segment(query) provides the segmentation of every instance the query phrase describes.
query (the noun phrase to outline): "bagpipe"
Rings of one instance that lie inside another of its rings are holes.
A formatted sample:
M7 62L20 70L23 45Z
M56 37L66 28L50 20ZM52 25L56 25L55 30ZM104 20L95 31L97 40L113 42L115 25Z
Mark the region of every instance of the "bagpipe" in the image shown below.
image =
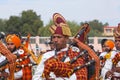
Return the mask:
M35 55L35 54L31 46L30 41L30 34L28 34L27 38L24 44L20 46L29 54L30 54L36 65L40 64L38 63L40 62L38 57L36 56ZM28 45L30 45L31 50L28 49Z
M16 67L16 71L18 71L23 68L26 67L31 67L37 65L39 63L38 60L38 59L35 55L31 47L30 40L30 36L32 36L28 33L27 37L22 43L20 47L26 54L22 57L17 59L16 62L17 62ZM22 61L26 61L24 60L29 61L25 64L26 63L22 64L21 63ZM33 57L31 58L35 61L33 62L31 62L30 57ZM30 51L29 49L29 45L31 49Z
M4 38L2 34L2 37L0 33L0 53L6 57L7 59L7 61L5 62L9 63L8 66L8 68L10 72L9 77L8 75L9 80L14 80L14 76L15 66L16 65L15 62L17 58L17 56L13 54L6 48L1 40L1 38ZM3 78L2 76L1 78ZM0 68L1 68L1 67L0 66Z
M14 72L21 70L20 69L29 66L27 67L37 65L36 63L31 63L31 62L27 64L22 64L21 66L21 62L27 60L28 62L28 59L31 55L33 57L34 56L35 57L34 53L28 49L29 42L30 38L30 34L28 34L26 40L23 41L19 49L23 50L23 51L27 53L25 54L23 54L21 58L21 54L20 56L19 52L15 54L11 53L3 44L0 40L0 51L7 59L1 62L0 64L0 68L1 68L7 65L8 63L8 67L5 67L9 69L10 75L9 74L10 78L8 79L13 80L14 80ZM1 80L2 78L3 77L0 78Z
M54 72L54 74L58 77L69 77L73 74L75 73L80 75L77 75L77 80L81 80L79 78L82 73L78 72L83 69L85 70L86 66L88 68L89 66L88 73L88 74L87 73L87 72L83 75L86 75L91 74L93 74L88 77L90 78L86 77L88 78L84 80L91 80L96 79L94 80L99 80L99 74L100 66L100 62L99 58L95 52L94 53L94 49L93 51L90 46L87 45L85 41L86 41L87 37L87 33L90 31L90 27L89 26L87 27L82 26L82 28L81 28L73 39L73 40L69 46L68 49L68 51L57 54L57 51L55 51L55 56L52 57L45 62L45 65L42 77L48 79L50 78L50 72ZM79 54L78 51L77 53L72 51L71 46L73 46L73 45L78 47L80 50ZM84 58L83 55L87 56L84 54L88 54L87 55L88 60L86 60L82 58ZM70 57L70 59L70 61L66 62L64 62L67 57L69 57ZM93 69L94 67L94 72L90 73L91 66L90 68L91 65ZM70 53L73 53L74 56L71 57L70 56L69 52ZM87 62L85 64L84 60Z

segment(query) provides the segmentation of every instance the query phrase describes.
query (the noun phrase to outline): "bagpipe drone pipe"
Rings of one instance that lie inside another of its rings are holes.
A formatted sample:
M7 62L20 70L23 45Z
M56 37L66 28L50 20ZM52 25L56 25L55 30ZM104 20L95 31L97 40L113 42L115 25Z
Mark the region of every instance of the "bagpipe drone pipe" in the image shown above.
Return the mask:
M83 51L87 51L87 56L88 54L89 59L86 60L89 60L85 62L90 63L92 63L87 66L88 72L88 80L90 79L91 80L95 79L96 80L100 79L99 78L100 65L100 61L99 58L95 52L95 49L94 51L93 46L89 46L88 43L86 44L83 42L81 38L83 38L84 40L84 38L88 39L86 36L85 38L86 34L91 30L89 28L91 27L83 27L77 34L73 40L74 40L75 43L76 41L77 46L81 49L83 49ZM80 34L81 30L83 33Z
M6 57L7 58L7 62L6 60L7 64L8 62L11 63L7 65L9 65L8 70L9 68L10 73L8 77L9 77L9 80L14 80L14 76L15 66L15 62L17 58L17 56L13 54L7 49L2 41L3 37L4 39L5 34L4 33L0 33L0 53ZM1 68L1 67L0 66L0 68Z
M89 72L87 73L89 74L86 73L85 75L88 75L88 76L90 78L86 80L91 80L93 79L98 80L99 78L100 63L99 58L96 54L93 49L90 49L94 47L88 46L86 43L85 45L86 36L90 29L88 28L90 27L82 27L73 39L73 43L72 41L71 44L70 43L68 51L63 52L58 54L53 57L52 57L45 62L45 65L42 77L47 78L45 79L49 79L50 75L50 72L54 72L55 75L59 77L69 77L74 73L78 72L79 70L84 68L87 67L88 71ZM73 46L73 45L78 47L80 50L79 54L78 51L77 53L72 51L71 46ZM84 54L86 58L84 59L88 59L86 61L86 63L82 62L81 56L82 58ZM65 60L69 55L70 59L70 61L66 62L64 62ZM69 53L73 53L74 57L73 55L71 58ZM93 72L91 72L89 71L93 70ZM57 51L56 52L57 54Z

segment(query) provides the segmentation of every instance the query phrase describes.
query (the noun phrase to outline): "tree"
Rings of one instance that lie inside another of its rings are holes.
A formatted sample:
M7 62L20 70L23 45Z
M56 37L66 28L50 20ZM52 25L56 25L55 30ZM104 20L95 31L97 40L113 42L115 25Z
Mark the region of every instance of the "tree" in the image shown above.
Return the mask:
M41 27L43 27L43 21L41 19L40 14L39 16L36 14L37 13L32 10L26 10L28 11L23 11L21 14L21 16L11 16L7 22L6 21L7 26L6 30L7 32L14 31L21 32L21 33L23 37L25 33L28 32L32 35L34 36L38 35L38 29Z
M78 24L74 21L67 21L68 26L69 25L72 35L73 36L75 36L78 31L79 31L81 26L85 23L87 23L85 22L89 23L90 27L90 33L89 31L88 36L92 37L97 36L102 36L103 31L103 27L106 25L108 25L108 23L102 24L104 23L97 21L99 20L95 20L91 21L88 22L86 21L84 22L80 22L80 24ZM53 22L51 19L48 24L44 27L39 28L38 34L41 36L50 36L50 33L49 28L52 24L53 26Z
M80 25L79 25L74 21L67 21L68 26L69 25L72 35L73 36L75 36L79 29L80 29Z
M8 19L10 20L7 20L6 24L7 26L6 31L9 32L14 31L18 31L19 32L21 25L21 21L20 17L14 16L12 16Z
M25 35L29 33L32 34L34 34L31 29L29 25L28 24L24 24L23 26L24 28L22 30L22 34Z
M3 32L5 31L6 27L6 20L4 20L0 19L0 31Z
M102 22L99 22L99 20L95 20L91 21L88 22L86 20L85 22L81 22L81 24L86 22L89 23L90 27L90 31L89 36L91 37L98 36L102 36L103 31L103 27L106 25L108 25L108 23L103 24Z
M51 19L48 24L44 27L39 28L39 35L42 36L50 36L51 34L49 30L49 27L53 25L53 21ZM80 27L75 21L67 21L67 23L70 28L72 35L73 36L77 33Z
M20 16L9 16L11 17L7 20L4 20L0 19L0 30L3 31L9 32L12 31L21 32L22 36L25 36L27 32L28 33L29 33L33 36L39 35L42 36L49 36L51 35L49 29L50 26L53 25L53 21L51 19L49 22L46 26L43 25L43 21L41 20L41 16L36 14L37 13L32 10L25 10L27 11L23 11ZM100 23L99 20L95 20L97 19L90 21L80 22L80 24L76 23L78 22L72 21L67 21L68 24L71 30L72 36L75 36L76 34L79 30L82 24L87 22L88 23L90 24L90 29L91 27L90 33L88 35L91 37L98 36L102 36L103 31L103 27L110 24L106 23L104 25L101 21Z
M23 11L21 16L22 24L25 25L23 24L27 24L31 30L30 31L32 32L30 32L33 36L38 35L38 29L41 27L43 27L43 21L41 19L40 14L39 16L34 12L32 11L34 10L26 10L28 11ZM21 27L23 28L21 29L24 29L24 26Z
M49 30L49 27L53 25L53 21L51 19L48 24L46 26L42 27L39 28L38 33L39 36L44 36L48 37L52 35L51 34Z

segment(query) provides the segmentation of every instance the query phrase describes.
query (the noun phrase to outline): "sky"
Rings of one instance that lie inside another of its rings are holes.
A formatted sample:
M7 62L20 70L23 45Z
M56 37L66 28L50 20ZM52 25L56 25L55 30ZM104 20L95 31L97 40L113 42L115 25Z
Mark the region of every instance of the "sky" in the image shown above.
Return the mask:
M10 16L20 16L22 12L23 11L28 10L32 10L38 14L36 15L41 15L41 19L43 20L44 24L45 25L49 23L50 19L52 19L52 15L57 12L58 13L62 14L66 20L78 22L77 23L88 21L91 21L96 19L103 23L109 23L109 26L116 26L119 22L120 24L120 0L0 0L0 18L5 19L9 19Z

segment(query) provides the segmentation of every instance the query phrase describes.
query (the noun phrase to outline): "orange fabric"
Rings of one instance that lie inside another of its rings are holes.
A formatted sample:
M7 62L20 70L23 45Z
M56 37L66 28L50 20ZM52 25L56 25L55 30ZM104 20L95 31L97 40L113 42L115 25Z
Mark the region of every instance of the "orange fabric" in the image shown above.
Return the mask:
M61 61L61 60L64 55L65 53L66 55L66 52L62 52L57 55L57 60L53 57L52 57L45 62L45 68L43 73L43 77L49 78L49 75L50 71L55 73L56 76L61 77L69 77L70 75L70 73L72 73L73 68L79 66L83 65L85 63L83 58L76 59L78 60L74 63L73 64L69 64L69 62L66 63L62 62ZM87 80L87 71L86 67L84 68L83 68L79 70L78 69L75 73L77 77L77 80ZM74 52L70 50L69 49L68 54L69 58L72 59L76 56L79 54L76 52Z
M63 62L57 61L57 60L53 58L54 59L48 60L50 61L45 64L46 65L45 68L43 76L44 78L49 79L49 76L50 72L54 72L55 75L59 77L69 77L72 72L71 66L70 65Z
M30 40L30 33L29 35L28 33L27 38L24 45L27 49L28 48Z
M120 60L120 53L117 53L113 59L112 60L113 64L116 65Z
M15 66L15 62L17 58L14 54L13 54L3 45L1 41L0 42L0 53L4 55L5 55L9 62L8 67L10 71L9 79L12 80L14 80L14 76Z
M14 34L9 34L6 38L6 42L13 42L15 45L17 49L21 44L21 41L19 37Z
M87 50L90 57L90 58L95 60L95 70L94 79L98 80L99 78L100 64L100 59L99 58L93 50L88 47L88 46L81 42L77 39L74 38L74 41L77 42L78 47L83 49ZM90 78L90 80L91 80L91 79Z
M24 52L25 50L27 54L28 52L36 63L37 64L39 64L40 61L38 59L34 54L33 49L31 52L28 48L30 40L30 34L28 34L27 39L23 42L26 42L22 45L21 46L24 50ZM31 45L30 44L30 46L31 46Z
M112 50L113 49L115 45L113 41L112 40L108 40L106 41L105 42L105 46L109 46Z
M19 80L32 80L32 69L31 71L32 67L30 66L31 67L27 66L22 68L23 73L23 77L20 79L16 79ZM24 60L19 63L19 65L25 65L30 63L30 59L28 58ZM25 52L24 54L20 55L20 59L21 58L27 55Z

